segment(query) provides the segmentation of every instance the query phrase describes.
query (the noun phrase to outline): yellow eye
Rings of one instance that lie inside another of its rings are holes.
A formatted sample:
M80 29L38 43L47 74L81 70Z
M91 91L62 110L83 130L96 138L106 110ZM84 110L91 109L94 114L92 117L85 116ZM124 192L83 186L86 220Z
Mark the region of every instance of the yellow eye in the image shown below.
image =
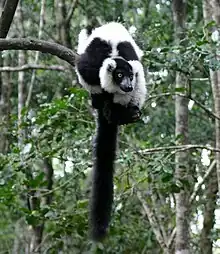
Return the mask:
M122 78L123 74L122 76L122 73L118 73L117 76L120 78Z

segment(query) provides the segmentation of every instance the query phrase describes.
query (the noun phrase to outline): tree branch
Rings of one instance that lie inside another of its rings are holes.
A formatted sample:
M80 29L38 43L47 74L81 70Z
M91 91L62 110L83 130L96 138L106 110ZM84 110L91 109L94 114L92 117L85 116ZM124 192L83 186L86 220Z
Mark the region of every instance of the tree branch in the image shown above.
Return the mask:
M202 181L200 183L199 182L197 186L195 186L194 190L190 197L189 202L190 206L192 204L201 188L201 187L204 183L209 177L215 168L216 162L216 160L213 160L211 164L203 177Z
M19 0L6 0L2 13L0 20L0 38L6 38L7 35L9 30L15 13Z
M216 162L216 160L213 160L207 171L203 177L202 181L194 188L194 190L189 199L189 205L191 206L195 199L197 195L201 188L201 187L204 183L209 177L212 173L215 168ZM176 234L176 227L174 227L172 232L168 241L168 248L172 248L171 247L174 241Z
M143 155L149 154L162 151L175 150L177 150L177 152L192 149L205 149L214 152L220 152L220 149L217 149L213 147L202 145L194 145L188 144L190 145L182 145L172 146L160 147L150 148L136 151L139 153Z
M44 158L44 167L45 177L47 182L47 186L48 194L46 197L46 204L49 205L51 204L53 192L52 193L53 186L53 182L54 170L50 159L46 158Z
M25 65L14 67L8 66L0 67L0 72L16 72L32 70L51 70L60 71L64 71L67 69L64 66L56 65L47 66L45 65L29 64L25 64Z
M152 228L156 238L161 247L164 252L164 253L168 253L167 246L166 247L166 242L164 240L163 235L160 229L153 212L147 204L145 200L143 198L140 191L137 191L137 196L140 202L141 203L145 213L146 213L148 219Z
M64 60L70 64L70 65L75 66L75 62L79 55L66 47L59 44L53 42L49 42L41 40L26 38L17 38L15 39L0 39L0 51L7 50L28 50L39 51L43 53L48 53L56 56L63 60Z
M76 9L78 2L78 0L73 0L71 5L70 8L69 13L68 11L67 17L65 21L67 23L69 23L71 19L75 9Z
M176 227L174 227L171 234L170 238L169 238L167 246L168 246L168 249L172 249L171 248L174 242L174 240L176 236Z

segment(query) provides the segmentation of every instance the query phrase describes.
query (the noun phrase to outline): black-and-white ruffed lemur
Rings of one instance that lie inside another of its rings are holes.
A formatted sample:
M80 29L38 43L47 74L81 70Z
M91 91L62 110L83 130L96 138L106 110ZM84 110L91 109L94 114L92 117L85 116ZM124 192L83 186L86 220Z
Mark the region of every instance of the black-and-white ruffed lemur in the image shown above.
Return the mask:
M143 54L129 33L123 25L115 22L111 22L95 29L89 35L87 30L83 29L79 34L78 51L79 57L76 64L76 71L80 83L91 95L93 107L97 109L98 114L97 121L97 131L94 143L94 160L91 203L90 218L91 236L93 240L99 241L105 236L109 224L113 199L113 182L114 164L116 153L118 125L134 122L140 117L140 110L145 100L146 92L145 79L143 67L140 61Z

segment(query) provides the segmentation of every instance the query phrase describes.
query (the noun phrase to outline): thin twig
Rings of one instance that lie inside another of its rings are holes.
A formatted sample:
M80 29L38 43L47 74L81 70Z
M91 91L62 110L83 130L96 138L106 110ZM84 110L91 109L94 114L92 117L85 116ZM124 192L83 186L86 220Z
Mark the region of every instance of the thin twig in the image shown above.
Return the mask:
M173 150L177 150L177 152L181 150L181 151L193 149L205 149L214 152L220 152L220 149L216 149L218 148L202 145L194 145L188 144L190 145L178 145L161 147L149 148L141 150L136 151L142 155L144 155L158 152L163 151Z

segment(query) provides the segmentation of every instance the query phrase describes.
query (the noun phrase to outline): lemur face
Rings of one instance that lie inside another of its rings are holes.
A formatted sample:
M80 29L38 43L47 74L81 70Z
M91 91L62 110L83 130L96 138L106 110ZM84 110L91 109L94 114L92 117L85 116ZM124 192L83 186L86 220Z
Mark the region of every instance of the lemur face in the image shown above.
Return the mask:
M131 92L133 89L132 83L133 77L133 73L132 66L126 61L122 59L118 58L114 59L117 65L116 66L112 73L113 79L113 80L117 86L119 86L122 91L125 92Z

